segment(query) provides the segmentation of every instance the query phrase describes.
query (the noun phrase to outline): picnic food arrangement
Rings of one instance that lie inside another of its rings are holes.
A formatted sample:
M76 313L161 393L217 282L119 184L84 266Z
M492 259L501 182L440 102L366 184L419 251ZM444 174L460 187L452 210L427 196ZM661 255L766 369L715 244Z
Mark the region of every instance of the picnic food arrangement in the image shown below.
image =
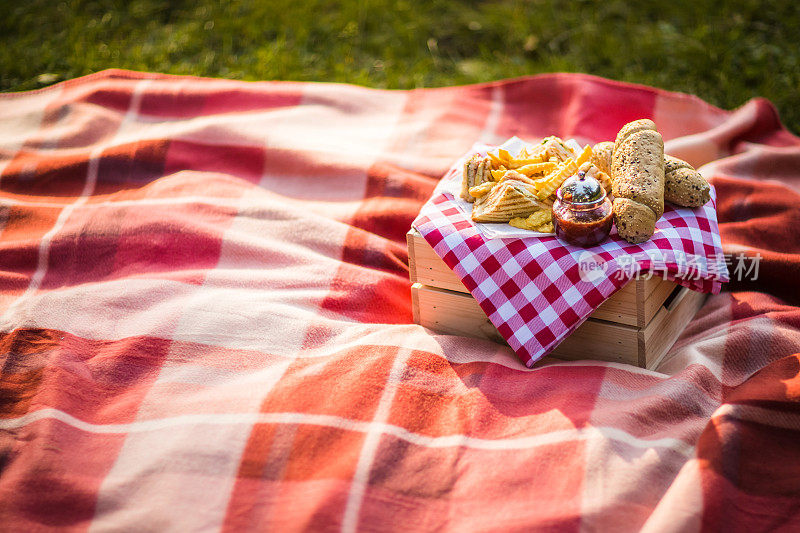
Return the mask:
M614 142L606 141L580 149L575 143L553 136L545 138L537 145L523 147L516 155L501 147L488 150L486 156L475 154L464 163L460 199L473 204L471 217L474 222L505 222L514 227L542 233L553 233L570 243L585 246L597 245L608 236L612 217L601 208L608 194L612 195L613 221L619 235L628 242L636 244L649 240L654 233L656 224L663 214L665 201L684 207L700 207L710 199L710 187L706 180L686 162L665 154L663 140L652 120L640 119L626 124L620 129ZM569 191L566 208L564 196L559 194L565 185ZM582 191L582 198L575 202L576 187Z
M461 167L453 167L454 178L460 179L458 199L479 234L487 231L484 224L506 224L523 232L485 233L486 237L524 238L526 243L513 246L536 266L531 271L551 273L523 288L515 266L520 260L509 261L494 248L481 254L474 251L454 260L459 246L453 235L444 253L413 228L407 236L415 322L439 331L509 343L529 366L545 354L562 359L595 359L655 368L705 300L706 293L718 290L725 273L715 280L708 262L689 274L676 265L656 273L653 261L644 264L652 272L625 284L639 266L625 274L619 264L637 264L636 245L648 243L650 250L645 258L678 257L678 261L701 262L694 254L696 249L719 250L709 183L685 161L664 154L664 142L652 119L640 119L622 125L614 140L581 147L574 141L551 136L531 145L515 137L498 147L489 147L467 157ZM610 266L598 255L584 256L567 244L619 255ZM553 327L544 317L572 317ZM499 288L487 299L483 286ZM459 221L457 233L472 241ZM498 265L508 262L512 269L507 275ZM609 238L614 225L619 237ZM514 346L519 335L527 342ZM653 242L658 223L661 230ZM466 268L473 269L464 280ZM665 200L674 205L665 209Z
M664 141L652 119L637 119L618 126L614 140L581 145L576 140L550 135L532 144L514 136L499 146L477 144L451 167L407 235L415 321L434 330L489 339L509 344L528 367L547 355L570 359L595 359L655 368L709 293L717 293L728 279L727 265L720 263L721 249L711 186L689 163L664 153Z

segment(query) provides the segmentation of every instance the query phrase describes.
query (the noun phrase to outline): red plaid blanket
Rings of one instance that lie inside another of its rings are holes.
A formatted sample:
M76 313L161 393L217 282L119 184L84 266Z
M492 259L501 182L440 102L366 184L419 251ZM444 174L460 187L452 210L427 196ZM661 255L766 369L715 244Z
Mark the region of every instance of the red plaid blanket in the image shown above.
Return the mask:
M26 531L55 528L111 530L386 529L731 530L798 529L800 496L800 259L800 141L782 128L770 103L755 99L732 113L711 107L696 98L579 75L548 75L483 85L402 92L326 84L250 83L108 71L39 91L0 98L0 529ZM445 170L478 139L494 144L514 135L531 139L547 134L608 139L623 122L653 117L674 154L702 168L716 186L723 247L731 256L731 291L712 296L656 371L588 361L525 368L507 347L438 334L412 324L404 234ZM761 257L756 281L751 264L754 253ZM747 258L749 267L737 271L737 257Z

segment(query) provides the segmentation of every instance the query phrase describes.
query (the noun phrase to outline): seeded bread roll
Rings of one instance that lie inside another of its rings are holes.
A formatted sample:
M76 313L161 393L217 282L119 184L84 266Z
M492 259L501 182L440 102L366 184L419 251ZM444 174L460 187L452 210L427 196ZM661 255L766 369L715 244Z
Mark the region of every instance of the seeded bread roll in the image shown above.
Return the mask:
M609 175L611 174L611 169L612 155L614 147L614 143L609 141L604 141L594 145L592 149L592 154L590 160L599 170Z
M664 162L663 139L655 129L655 124L650 120L644 119L632 122L624 126L620 131L615 142L611 166L612 190L614 197L614 216L619 235L630 243L642 243L653 235L655 223L663 214L664 202Z
M675 157L665 154L664 158L665 164L665 174L672 172L681 168L694 169L691 165L684 161Z
M624 198L615 198L613 205L613 214L618 233L626 240L631 243L636 244L647 241L654 234L655 224L657 220L654 213L649 207L630 199Z
M707 181L690 165L684 161L665 154L665 183L664 200L673 204L685 207L700 207L710 200L710 187Z
M618 133L614 145L613 151L616 151L623 140L639 131L650 130L656 131L656 125L651 119L640 119L627 123Z

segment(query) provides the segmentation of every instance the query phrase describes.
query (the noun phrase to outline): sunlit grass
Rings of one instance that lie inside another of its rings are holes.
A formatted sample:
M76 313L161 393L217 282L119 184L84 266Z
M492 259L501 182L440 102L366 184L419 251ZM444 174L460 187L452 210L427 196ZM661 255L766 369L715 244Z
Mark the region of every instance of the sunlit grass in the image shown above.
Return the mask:
M0 0L0 90L27 90L110 67L253 80L268 79L336 81L388 88L409 88L471 83L529 74L558 71L582 72L696 94L719 107L735 108L754 96L763 96L775 102L785 123L796 132L800 130L800 47L797 42L800 20L795 2L676 0L669 2L554 2L546 1L450 2L438 0L429 2L376 0L352 2L278 0L266 2L171 1L159 0L57 2L34 0L27 2Z

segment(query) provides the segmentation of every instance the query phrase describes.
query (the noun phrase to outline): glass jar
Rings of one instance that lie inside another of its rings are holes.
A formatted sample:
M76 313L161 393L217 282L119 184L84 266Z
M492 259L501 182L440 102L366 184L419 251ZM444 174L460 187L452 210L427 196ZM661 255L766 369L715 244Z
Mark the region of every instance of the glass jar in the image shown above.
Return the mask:
M567 179L557 191L557 197L553 205L553 217L555 233L561 239L571 244L584 247L596 245L608 238L613 222L611 202L601 184L594 177L586 176L584 172L579 173Z

